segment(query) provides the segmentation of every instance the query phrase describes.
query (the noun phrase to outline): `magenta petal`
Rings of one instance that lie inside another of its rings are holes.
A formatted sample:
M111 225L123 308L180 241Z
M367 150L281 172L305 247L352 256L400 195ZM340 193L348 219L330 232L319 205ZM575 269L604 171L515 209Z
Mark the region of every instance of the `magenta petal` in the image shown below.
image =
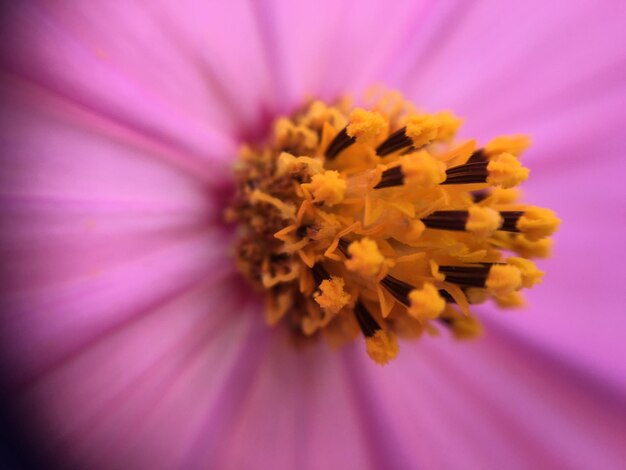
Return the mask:
M493 468L505 464L511 468L589 467L597 465L603 468L618 468L626 455L620 439L626 431L623 394L592 377L582 376L496 329L485 339L474 342L451 345L443 339L424 339L420 345L401 344L402 353L397 361L382 371L360 355L355 358L355 379L361 385L376 383L374 387L361 386L361 394L369 396L367 403L378 406L368 425L375 430L384 430L388 441L378 440L379 450L389 446L387 459L393 459L395 451L407 459L398 467L457 468L461 461L464 468Z
M279 335L262 357L254 378L231 423L222 430L228 435L215 454L208 453L206 441L199 437L194 461L211 461L221 468L252 468L257 467L286 469L291 468L372 468L371 456L363 427L367 412L355 403L353 394L337 353L332 351L323 343L298 351L288 344L286 337Z
M220 398L225 392L233 392L231 377L241 372L236 366L242 354L248 361L250 339L254 338L258 346L261 332L255 306L240 302L228 294L233 285L233 278L225 282L199 285L173 300L165 302L120 329L92 342L87 349L63 363L28 387L22 394L21 403L29 411L28 416L39 424L39 434L45 451L81 466L108 468L124 464L140 468L162 468L178 466L189 443L195 440L203 426L202 419L205 411L225 404Z
M22 2L7 8L5 22L11 26L4 31L1 58L5 69L45 88L79 105L171 147L188 153L199 159L231 157L233 133L233 110L223 103L220 89L214 90L207 81L213 74L202 58L202 42L213 43L209 38L185 38L195 32L176 21L180 16L170 14L166 6L155 3L132 6L105 2L94 5L40 5L35 2ZM210 30L215 17L204 10L205 30ZM165 26L175 30L168 34Z

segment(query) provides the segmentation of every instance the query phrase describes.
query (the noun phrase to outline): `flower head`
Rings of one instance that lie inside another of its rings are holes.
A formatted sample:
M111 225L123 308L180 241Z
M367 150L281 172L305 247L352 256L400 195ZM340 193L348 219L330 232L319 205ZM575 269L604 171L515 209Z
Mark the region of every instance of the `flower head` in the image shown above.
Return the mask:
M308 336L321 332L332 338L332 344L352 340L359 328L365 339L367 352L374 361L384 364L397 355L398 345L394 335L407 336L411 320L420 322L420 329L433 319L455 332L455 323L469 315L468 304L494 298L503 306L521 303L520 289L534 286L539 272L531 261L519 256L507 261L503 251L527 253L526 247L551 236L560 222L551 211L517 202L517 193L502 197L501 192L516 186L528 177L528 170L519 163L520 138L496 138L480 149L474 141L452 142L461 121L450 113L418 114L395 94L382 96L369 112L359 107L350 112L346 99L332 107L315 101L296 112L292 119L280 118L267 144L244 149L237 171L238 190L227 217L241 225L242 233L238 248L238 264L254 285L264 290L269 298L281 299L279 311L272 306L279 304L271 300L270 324L283 317L286 324ZM449 314L440 318L446 310L453 311L456 303L464 315ZM478 329L461 328L463 338Z

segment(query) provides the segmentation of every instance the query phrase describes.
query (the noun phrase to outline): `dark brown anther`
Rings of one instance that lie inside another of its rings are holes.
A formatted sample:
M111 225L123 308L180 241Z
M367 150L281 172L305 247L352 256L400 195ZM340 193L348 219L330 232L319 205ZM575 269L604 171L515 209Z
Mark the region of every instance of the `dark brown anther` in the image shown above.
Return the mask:
M415 288L407 283L398 279L388 275L380 282L383 287L397 300L406 306L410 306L409 293Z
M346 239L340 238L338 243L338 247L341 252L346 258L350 258L351 257L348 251L348 248L350 244Z
M395 152L412 145L412 140L406 136L406 126L393 133L383 142L377 147L376 151L377 155L381 156L385 156Z
M330 275L320 262L313 265L312 271L315 283L317 289L321 283L325 280L331 279Z
M517 227L517 223L522 216L524 215L524 211L503 211L499 213L503 219L503 223L499 230L510 232L519 232L519 229Z
M347 131L347 126L339 132L331 142L328 147L325 155L328 160L332 160L338 156L341 152L356 142L356 138L348 136Z
M468 216L468 211L436 211L421 220L427 228L456 231L464 231Z
M446 180L441 185L452 184L459 184L482 183L486 182L488 176L489 176L487 168L489 161L483 160L485 161L477 161L454 167L451 168L446 171Z
M470 163L482 162L487 161L487 157L484 151L484 149L479 149L472 153L472 154L465 164Z
M380 189L388 187L400 186L400 185L404 184L404 175L401 166L396 166L386 170L382 174L381 181L373 189Z
M354 310L355 316L362 332L365 337L373 337L377 331L381 330L380 326L361 302L360 300L357 300Z
M488 263L474 266L439 266L439 271L445 275L445 281L462 286L484 288L492 264Z

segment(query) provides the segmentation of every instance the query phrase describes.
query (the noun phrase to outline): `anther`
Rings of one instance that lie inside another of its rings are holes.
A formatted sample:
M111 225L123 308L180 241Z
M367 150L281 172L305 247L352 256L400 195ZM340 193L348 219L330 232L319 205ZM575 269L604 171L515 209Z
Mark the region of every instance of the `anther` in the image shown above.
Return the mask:
M312 272L314 279L316 287L318 287L323 281L332 278L327 271L320 262L313 265Z
M348 135L347 130L347 126L339 132L331 142L326 150L325 154L327 159L332 160L338 156L341 152L356 142L356 138Z
M484 157L484 153L479 150L480 154L475 152L467 163L455 167L449 168L446 172L446 179L442 184L446 185L455 184L487 183L493 186L500 186L504 188L510 188L515 186L526 180L530 171L521 165L518 159L511 154L507 153L503 153L488 160Z
M385 156L408 147L412 146L412 141L406 134L406 126L394 132L382 143L376 148L377 155L381 156Z
M487 169L488 161L476 161L449 168L446 172L446 178L442 185L459 184L485 183L489 175Z
M357 300L354 311L356 319L363 334L366 338L374 336L377 331L381 330L380 326L365 307L360 300Z
M501 230L505 231L522 233L531 242L537 241L554 233L560 224L560 221L554 212L548 209L536 207L531 207L523 211L504 211L499 213L504 220Z
M439 272L445 275L445 281L465 287L473 287L484 288L490 271L492 266L491 264L481 264L483 265L471 266L439 266Z
M361 239L353 242L348 247L349 259L345 260L345 265L348 270L359 274L365 277L373 277L379 274L385 262L385 258L379 250L375 241L367 237Z
M350 242L342 238L340 238L338 242L338 248L343 255L347 258L351 257L350 253L348 252L348 248L350 244Z
M440 295L438 290L430 283L426 283L419 289L412 290L409 294L410 305L408 309L408 313L419 320L431 320L436 318L443 312L446 303L444 298Z
M522 275L520 270L515 266L508 264L494 264L491 268L484 286L496 297L505 297L516 291L522 287Z
M380 182L373 189L380 189L388 187L400 186L404 184L404 175L402 171L402 167L398 165L383 171L382 176Z
M479 149L477 150L471 154L470 158L467 160L466 164L474 163L483 162L487 161L487 157L485 153L484 149Z
M451 331L453 335L456 339L470 339L476 337L482 333L482 329L479 322L474 317L470 316L461 315L451 310L447 309L437 320Z
M411 305L409 298L410 292L416 289L411 285L392 276L387 275L379 282L396 300L407 307Z
M472 206L466 211L437 211L424 218L421 219L427 228L454 231L468 231L484 238L490 235L500 227L502 221L498 212L489 208L478 206Z
M319 286L318 290L314 293L313 297L315 301L327 314L334 315L337 313L350 303L351 297L344 291L344 281L342 278L333 276L331 279L325 279Z
M366 347L366 351L370 358L380 365L384 365L397 356L399 349L396 338L392 333L384 331L359 300L356 302L354 312L362 332L365 337Z
M465 226L469 216L468 211L464 210L451 210L449 211L437 211L432 213L428 216L421 219L427 228L456 231L465 231Z
M313 202L318 203L322 203L329 207L336 205L342 201L347 187L347 182L337 171L331 170L314 175L310 183L301 184L301 187L311 193L313 197Z

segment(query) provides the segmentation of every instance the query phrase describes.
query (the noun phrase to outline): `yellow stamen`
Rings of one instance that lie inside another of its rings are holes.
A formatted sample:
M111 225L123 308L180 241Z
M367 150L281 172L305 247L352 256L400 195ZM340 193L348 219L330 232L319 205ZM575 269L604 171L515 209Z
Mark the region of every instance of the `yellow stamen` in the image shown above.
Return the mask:
M385 257L381 254L375 241L369 238L365 237L357 241L351 243L348 248L348 252L351 257L345 263L347 269L366 277L374 277L379 274L385 262Z
M357 108L349 114L349 123L347 127L347 135L355 138L357 142L364 142L371 141L381 134L387 127L387 123L383 116L377 112L373 112L367 111L361 108Z
M342 278L337 277L333 277L329 280L325 280L320 284L319 293L315 293L313 297L320 307L329 314L333 315L339 312L343 308L350 303L351 298L344 290L344 282Z
M323 173L317 174L313 176L311 183L303 184L302 187L312 193L314 202L319 202L323 203L329 207L331 207L339 203L343 200L346 189L346 180L337 171L329 170Z
M409 294L410 306L407 312L418 320L431 320L437 318L445 308L445 301L440 295L437 289L430 283L425 283L421 289L415 289Z
M498 297L503 297L520 288L522 284L522 278L520 270L516 267L512 265L493 265L490 271L485 284L487 289L493 294Z
M553 234L560 224L560 220L556 216L554 212L548 209L536 207L532 207L527 210L524 213L517 223L517 226L521 232L525 235L528 240L535 241Z
M529 174L529 170L521 165L518 159L509 153L503 153L490 160L487 167L489 174L487 181L490 185L501 186L504 188L510 188L516 186L527 179Z
M502 220L499 213L493 209L487 207L475 206L471 206L468 210L468 219L465 225L466 229L467 230L481 237L485 238L491 235L500 227Z
M535 285L541 283L544 272L538 269L534 263L527 259L519 257L512 257L507 260L507 263L518 268L521 274L522 286L526 288L530 288Z
M438 127L439 127L439 123L436 117L427 115L418 115L416 116L412 116L407 123L406 128L406 135L412 140L414 148L421 148L424 146L429 144L435 140L439 132Z
M410 187L423 190L433 188L445 180L446 176L446 167L444 163L434 158L425 151L421 151L404 157L401 163L402 172L404 176L404 184Z
M392 333L381 330L378 330L374 335L365 339L366 345L366 350L369 357L375 362L380 365L384 365L397 356L399 348L396 338Z

